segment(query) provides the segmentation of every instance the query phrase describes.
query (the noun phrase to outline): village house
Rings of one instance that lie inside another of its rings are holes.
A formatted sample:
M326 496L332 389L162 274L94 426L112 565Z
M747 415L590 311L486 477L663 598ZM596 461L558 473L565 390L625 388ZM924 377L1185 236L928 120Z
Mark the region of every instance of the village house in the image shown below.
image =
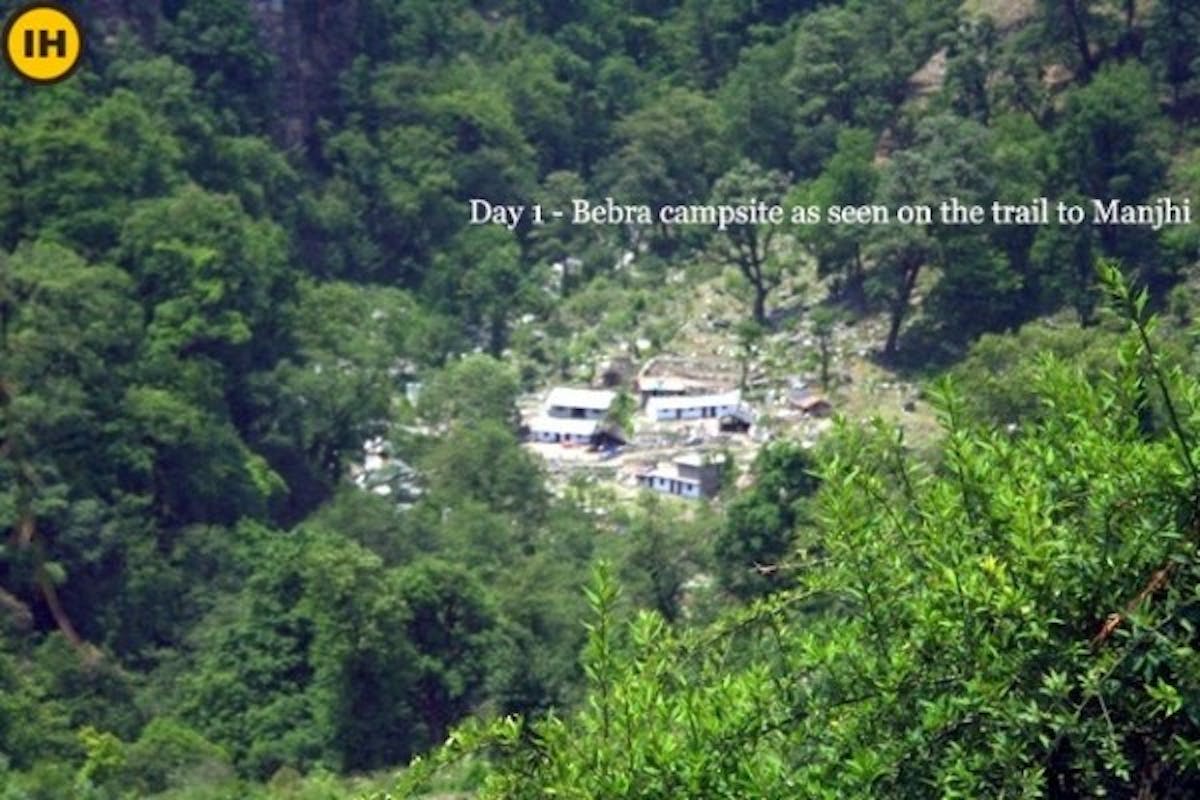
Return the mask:
M803 383L799 383L791 388L788 395L788 401L791 406L797 409L807 416L814 417L826 417L833 413L833 407L829 400L822 395L814 392Z
M639 485L645 488L662 493L692 499L698 499L712 497L720 490L725 463L723 454L702 454L696 453L678 457L671 463L657 465L651 469L637 474L636 478Z
M718 418L738 412L742 407L740 391L713 394L657 397L650 398L646 404L646 416L655 421L691 420L713 418Z
M685 395L689 387L688 383L682 379L669 376L664 377L642 377L638 379L637 386L642 406L646 405L651 399L663 397L676 397Z
M814 395L792 402L793 405L804 414L811 417L829 417L833 412L833 406L828 400L821 396Z
M595 420L604 419L616 398L615 392L606 390L577 389L565 387L555 387L549 394L545 403L545 416L563 419L582 419Z
M624 436L616 427L608 423L607 416L616 396L614 392L595 390L557 387L549 393L542 412L528 423L529 436L534 442L601 446L607 443L624 444Z
M529 422L530 437L533 441L547 443L593 445L596 441L601 431L601 421L593 419L576 419L540 415Z

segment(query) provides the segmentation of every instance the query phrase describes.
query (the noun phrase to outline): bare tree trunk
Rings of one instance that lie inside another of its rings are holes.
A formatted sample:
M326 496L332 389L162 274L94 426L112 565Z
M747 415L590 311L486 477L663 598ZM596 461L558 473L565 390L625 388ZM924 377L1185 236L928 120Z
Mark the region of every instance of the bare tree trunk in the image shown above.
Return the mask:
M765 303L769 290L761 280L754 283L755 296L753 306L753 312L754 320L759 324L765 326L767 322Z
M1063 0L1064 4L1073 27L1076 47L1080 54L1082 70L1085 77L1089 77L1094 71L1095 65L1092 54L1086 26L1079 0Z
M79 634L66 611L62 605L53 582L43 563L38 566L36 580L43 599L49 609L56 626L72 647L81 652L90 654L91 648Z
M500 358L507 342L507 322L502 311L498 310L492 312L489 328L489 353L496 358Z
M899 304L894 304L891 312L889 328L888 334L885 342L884 353L885 358L890 359L894 357L898 349L898 339L905 312L904 308Z
M884 348L884 356L889 359L893 358L898 351L899 336L903 322L907 314L911 298L922 264L920 260L913 259L905 262L902 266L903 273L899 289L892 303L889 329Z
M31 512L25 511L19 519L16 526L17 542L21 549L33 550L35 561L34 581L58 629L73 648L90 663L98 660L99 652L82 638L78 632L62 604L53 581L46 567L46 559L40 543L36 539L36 522Z
M0 587L0 606L8 611L12 620L17 627L23 630L29 629L33 624L33 616L28 606L12 594Z
M11 537L13 549L33 552L35 563L34 580L58 628L67 640L90 664L99 659L99 651L84 641L71 621L57 594L53 581L46 567L46 557L36 537L37 529L35 514L30 510L32 490L37 486L36 476L28 462L21 458L19 439L13 430L14 424L12 409L13 394L7 376L0 375L0 412L3 416L5 439L0 444L0 455L13 462L17 483L17 518ZM6 294L0 290L0 354L9 354L8 329L9 314ZM33 621L29 609L12 595L0 588L0 600L15 616Z
M829 335L823 335L819 337L820 363L820 371L822 388L826 391L830 391L830 367L831 357Z
M1119 57L1140 57L1143 49L1143 40L1142 31L1138 29L1137 18L1137 0L1124 0L1124 25L1115 47L1115 54Z
M847 302L855 311L864 312L867 306L866 289L865 291L866 271L862 259L861 247L856 246L852 265L847 280L845 294Z

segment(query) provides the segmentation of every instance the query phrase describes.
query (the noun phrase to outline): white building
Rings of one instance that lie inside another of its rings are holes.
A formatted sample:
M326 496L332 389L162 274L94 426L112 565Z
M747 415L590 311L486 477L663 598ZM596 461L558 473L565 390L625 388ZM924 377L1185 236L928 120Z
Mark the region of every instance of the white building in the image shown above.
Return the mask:
M616 397L615 392L602 390L578 389L563 387L555 387L549 394L545 403L545 416L566 419L578 419L599 420L605 418Z
M690 454L677 458L673 463L656 465L653 469L636 474L636 478L640 486L662 493L693 499L711 497L719 491L725 460L722 454L703 455L699 454Z
M540 415L529 422L530 438L534 441L546 443L581 444L593 444L601 430L601 421L594 419L578 419Z
M720 417L738 412L742 405L740 391L735 390L727 393L681 396L653 397L646 402L646 414L653 421L691 420Z
M549 393L542 412L527 423L531 441L546 443L600 445L606 440L624 443L624 435L606 420L617 393L610 391L556 387Z
M643 406L654 398L685 395L690 387L688 383L682 379L670 376L652 378L642 377L638 379L637 386Z

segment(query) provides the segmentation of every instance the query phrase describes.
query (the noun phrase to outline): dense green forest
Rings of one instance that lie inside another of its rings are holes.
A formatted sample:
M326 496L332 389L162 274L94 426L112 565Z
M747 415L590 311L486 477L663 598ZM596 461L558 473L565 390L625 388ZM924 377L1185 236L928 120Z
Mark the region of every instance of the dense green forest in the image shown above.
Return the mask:
M1053 200L1191 198L1200 187L1200 10L1184 0L844 0L584 0L108 1L77 4L89 36L85 65L67 82L42 88L0 75L0 800L339 798L455 792L484 797L1185 797L1200 795L1200 395L1195 310L1200 236L1195 226L813 225L791 228L468 224L470 198L568 208L573 197L650 205L764 199L790 206ZM579 380L615 338L666 339L678 269L728 286L742 309L733 337L745 344L800 323L780 309L783 290L810 274L822 297L801 315L818 329L878 323L872 358L923 386L942 426L936 440L911 443L890 425L844 420L814 448L774 440L713 503L611 502L589 485L551 492L545 464L520 443L518 399L554 380ZM364 490L347 476L377 438L406 470L388 493Z

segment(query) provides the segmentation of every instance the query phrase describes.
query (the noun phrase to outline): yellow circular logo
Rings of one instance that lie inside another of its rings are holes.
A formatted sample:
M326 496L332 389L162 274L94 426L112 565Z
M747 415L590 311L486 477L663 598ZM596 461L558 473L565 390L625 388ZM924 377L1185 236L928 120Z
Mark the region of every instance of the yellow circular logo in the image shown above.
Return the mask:
M9 18L3 30L4 55L9 66L20 76L30 82L41 84L52 84L69 77L79 64L83 55L84 35L82 26L70 11L55 3L32 3L17 9Z

